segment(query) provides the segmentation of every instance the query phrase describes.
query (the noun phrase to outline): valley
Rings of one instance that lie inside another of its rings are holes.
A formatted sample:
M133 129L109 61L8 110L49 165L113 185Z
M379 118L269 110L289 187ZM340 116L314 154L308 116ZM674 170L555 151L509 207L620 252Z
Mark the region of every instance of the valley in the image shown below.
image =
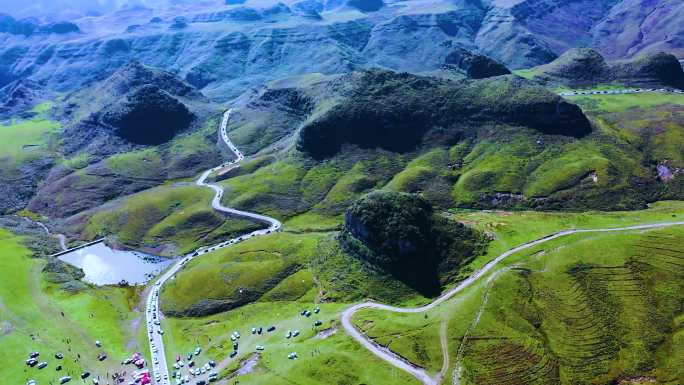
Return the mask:
M81 383L97 385L382 384L463 385L675 385L684 383L684 271L684 86L682 8L678 1L438 0L210 0L62 1L58 7L45 1L9 1L0 5L0 351L2 381L30 385Z

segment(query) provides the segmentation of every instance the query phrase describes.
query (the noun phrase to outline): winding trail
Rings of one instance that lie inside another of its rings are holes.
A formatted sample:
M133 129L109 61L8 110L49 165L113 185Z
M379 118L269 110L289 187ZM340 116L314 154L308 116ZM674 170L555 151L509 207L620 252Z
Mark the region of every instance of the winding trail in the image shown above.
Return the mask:
M439 385L444 377L440 374L432 378L424 369L413 364L400 357L388 349L378 344L367 337L353 325L352 319L355 313L363 309L376 309L399 313L421 313L433 309L467 288L489 272L507 257L521 251L558 238L573 234L584 233L598 233L654 229L680 225L684 225L684 221L638 225L625 227L594 229L573 229L561 231L537 240L528 242L513 248L501 254L489 262L481 269L477 271L454 287L448 290L432 302L424 306L412 308L402 308L370 301L354 305L346 309L342 314L341 318L343 327L348 334L378 357L392 365L407 372L426 385Z
M224 192L221 186L206 182L209 175L222 169L233 169L239 167L239 163L244 160L244 156L229 139L227 129L232 110L224 112L220 127L220 138L236 156L236 160L224 163L204 172L195 183L199 186L210 188L216 192L212 202L212 207L216 210L232 216L251 219L268 224L268 228L254 231L244 235L210 246L203 246L181 258L175 264L159 277L150 291L146 303L146 318L152 363L152 372L157 385L170 385L170 380L161 327L155 323L160 320L161 316L159 305L159 292L164 283L173 277L189 261L206 253L232 245L253 237L269 234L280 230L282 226L281 222L276 219L267 216L226 207L220 203Z

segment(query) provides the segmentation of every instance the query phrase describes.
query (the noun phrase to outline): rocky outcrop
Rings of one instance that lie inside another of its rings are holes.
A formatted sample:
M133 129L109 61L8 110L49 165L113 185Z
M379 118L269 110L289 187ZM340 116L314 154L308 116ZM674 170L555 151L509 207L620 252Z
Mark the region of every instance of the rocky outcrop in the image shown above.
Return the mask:
M457 48L447 55L445 62L446 68L454 68L464 72L466 76L475 79L479 79L509 74L511 73L504 65L484 55L476 54L461 48Z
M218 10L201 2L189 6L187 14L176 20L156 18L149 23L152 13L131 11L131 19L113 18L106 14L100 17L90 17L88 23L103 23L105 30L122 32L90 35L87 28L74 40L73 33L55 34L46 42L35 36L41 29L30 20L18 21L8 17L0 18L0 31L12 34L0 50L0 86L24 76L44 82L49 89L71 91L93 80L105 77L122 64L136 58L156 67L171 69L190 79L203 79L196 83L210 97L225 100L235 97L247 88L273 79L313 72L331 74L378 66L400 71L432 71L440 69L450 48L460 47L481 53L513 69L527 68L550 62L569 48L580 46L594 47L611 60L634 57L644 53L668 51L684 58L682 38L684 5L676 1L659 2L640 0L548 0L436 2L433 11L422 9L418 12L411 2L393 2L387 7L382 1L306 0L282 4L277 1L259 3L259 9L241 0L230 0L227 8ZM129 50L112 55L99 47L110 39L124 39ZM227 49L226 43L232 33L243 36L240 47ZM50 28L54 32L74 32L76 28L63 25ZM123 32L132 24L146 26L131 33ZM338 23L335 12L345 12L345 21Z
M569 50L556 60L538 68L536 77L541 80L572 86L589 86L601 83L617 82L632 86L677 87L684 88L684 72L678 60L674 55L665 53L648 54L633 60L608 63L598 51L587 48L578 48Z
M485 242L483 237L476 231L457 223L449 223L441 217L436 216L430 204L418 195L385 191L377 191L364 196L349 207L345 215L345 229L340 238L343 246L347 252L363 261L392 274L425 295L434 295L440 292L443 278L451 271L457 270L462 262L475 254Z
M44 82L47 88L62 91L71 91L91 82L111 75L113 70L135 58L155 67L171 69L213 98L227 100L237 96L247 88L278 78L316 72L331 74L378 66L400 71L427 71L440 69L449 50L458 47L476 50L513 68L543 64L556 57L543 41L526 32L523 26L511 15L503 16L478 1L463 1L450 6L448 11L417 13L404 9L405 5L384 6L383 1L370 2L305 0L286 5L277 3L261 8L239 5L218 11L214 9L189 13L176 20L156 18L152 24L147 13L108 30L121 32L89 37L87 31L80 34L83 38L75 39L69 34L47 41L19 38L9 39L0 50L0 85L24 77ZM348 12L354 18L335 22L334 12ZM112 23L104 15L102 23ZM504 17L511 23L500 23ZM132 25L144 26L128 29Z
M658 53L646 55L629 62L619 63L612 67L613 77L618 81L626 82L638 85L662 85L684 89L684 72L677 58L671 54L662 52Z
M66 21L62 21L41 25L37 23L34 19L16 20L8 14L0 14L0 33L6 33L14 35L29 36L36 34L67 34L80 32L79 27L74 23Z
M382 0L348 0L347 5L358 10L362 12L375 12L379 10L385 6L384 1Z
M684 1L621 0L614 5L591 30L591 40L589 44L597 49L610 60L615 60L638 57L645 54L661 52L670 52L681 58L684 58Z

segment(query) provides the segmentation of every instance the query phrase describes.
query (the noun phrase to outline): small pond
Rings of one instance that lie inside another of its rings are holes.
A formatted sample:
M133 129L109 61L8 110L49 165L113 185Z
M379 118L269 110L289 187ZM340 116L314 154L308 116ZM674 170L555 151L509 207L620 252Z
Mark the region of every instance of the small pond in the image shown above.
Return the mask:
M124 281L132 286L146 283L175 261L135 251L116 250L109 247L103 241L95 244L61 255L59 259L82 269L85 274L84 281L97 285L117 285Z

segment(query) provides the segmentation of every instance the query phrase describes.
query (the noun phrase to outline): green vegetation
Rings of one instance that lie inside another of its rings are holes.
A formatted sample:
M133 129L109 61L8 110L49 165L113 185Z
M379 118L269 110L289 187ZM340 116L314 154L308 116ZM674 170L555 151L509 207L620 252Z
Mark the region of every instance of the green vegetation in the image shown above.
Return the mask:
M90 162L90 156L86 153L80 153L76 155L64 160L62 163L63 166L74 170L79 170L86 167Z
M22 243L22 239L0 228L0 275L0 346L0 358L3 362L3 379L9 383L25 383L30 377L41 383L48 383L67 373L76 378L84 370L103 377L106 373L121 370L119 359L144 345L137 337L137 320L142 315L136 312L138 293L135 289L109 288L94 289L90 288L73 293L60 290L58 286L44 281L40 273L45 261L31 258L31 253ZM40 351L41 359L48 362L49 366L41 371L36 368L26 370L25 360L31 351ZM98 349L94 345L94 340L100 340L109 357L104 363L97 360ZM53 356L57 351L65 355L63 360L57 361ZM57 364L64 366L62 372L54 372ZM81 354L81 361L75 362L77 354ZM65 339L70 339L70 344L65 344Z
M354 88L353 97L333 107L326 113L307 123L300 132L297 148L316 159L326 159L338 153L344 144L355 144L362 148L382 148L390 151L405 152L414 150L421 144L444 144L456 142L463 137L474 136L478 126L497 123L528 127L540 133L564 135L570 137L583 137L591 131L588 120L575 105L567 103L544 88L517 76L503 76L475 81L450 82L406 74L398 74L388 71L372 70L349 76Z
M270 215L283 220L305 214L312 214L322 217L336 217L341 215L350 203L364 193L385 183L402 167L402 160L400 156L372 151L357 150L323 162L315 162L296 152L289 152L276 162L266 164L219 183L225 188L223 205L240 208ZM244 168L250 168L250 164L246 164Z
M648 92L639 94L605 95L586 95L568 96L567 98L579 104L582 108L588 112L599 112L606 113L623 112L630 109L639 108L645 110L654 107L665 105L674 105L679 106L684 105L684 95L677 94L652 93Z
M508 211L455 211L450 214L452 218L474 227L490 235L493 239L484 257L476 260L471 268L478 268L492 258L507 250L516 246L562 230L577 228L584 229L590 229L612 227L625 227L640 224L679 221L684 217L684 202L678 201L655 202L645 210L612 212L590 211L575 213L564 212Z
M106 161L107 167L112 171L122 176L129 176L139 178L155 179L159 177L159 170L163 167L161 158L159 153L152 149L123 153L111 156Z
M123 198L100 208L90 216L81 230L79 221L75 221L76 226L73 230L78 231L84 239L94 239L105 236L128 246L146 249L162 255L176 255L186 253L201 246L218 242L261 227L262 226L247 220L227 218L211 208L210 202L214 195L212 190L202 187L187 184L163 185Z
M278 233L236 245L204 256L200 259L191 262L171 281L165 285L161 295L162 309L165 314L177 316L198 316L211 314L227 310L259 300L263 296L280 301L295 300L303 296L313 288L313 280L301 271L307 268L310 260L316 255L318 242L325 235L315 233L309 234L298 234Z
M365 310L358 313L354 321L380 344L388 344L392 350L435 373L440 369L442 360L437 333L442 322L449 321L448 338L452 369L464 335L469 329L462 359L463 370L461 384L505 384L590 383L607 384L618 379L643 377L657 379L658 383L673 384L682 382L682 367L673 364L669 356L681 351L681 325L676 321L684 311L681 280L677 278L684 272L678 242L684 234L681 226L666 229L612 233L580 234L564 237L511 256L497 269L454 298L425 314L399 315L377 310ZM581 224L588 228L602 226L627 226L635 221L650 222L672 218L672 211L682 215L680 203L663 203L645 212L602 214L598 213L573 215L532 213L524 214L472 213L471 219L483 218L481 226L488 227L497 220L506 222L495 227L498 238L492 244L496 254L513 240L530 240L548 222L550 230L564 220L566 225Z
M502 274L492 288L483 316L471 334L488 338L468 340L464 362L467 383L547 383L555 380L564 383L609 383L615 379L654 376L659 383L677 384L682 378L681 367L666 370L661 357L672 354L672 349L682 349L667 342L678 329L672 322L682 313L682 286L678 276L682 267L676 267L678 257L658 249L662 247L671 248L683 234L681 227L640 233L608 234L571 237L525 254L519 269Z
M340 238L343 248L351 254L375 267L389 272L424 295L437 295L441 290L441 285L467 261L480 253L486 243L483 237L475 231L456 222L450 222L439 216L434 214L432 206L424 199L417 195L385 191L377 191L366 195L350 206L346 213L345 231Z
M253 357L256 345L265 345L265 350L258 355L256 364L251 372L239 376L240 384L258 385L286 383L327 384L420 384L415 379L401 371L390 367L354 341L339 329L336 321L337 313L346 305L342 304L313 304L309 299L298 302L259 302L213 316L198 318L168 318L162 322L167 337L166 350L169 358L192 351L197 346L203 346L202 358L217 360L220 368L220 378L231 378L242 363ZM237 329L241 334L238 357L231 359L226 356L231 347L230 334ZM320 306L321 312L308 318L299 315L303 309L312 310L314 306ZM284 334L289 330L299 330L301 335L287 340ZM264 335L251 335L250 328L264 327ZM287 354L297 352L299 360L287 360ZM324 338L317 333L327 329L331 336ZM314 320L320 320L323 324L317 328L312 328ZM266 332L266 328L272 325L277 329L272 333Z
M51 103L44 103L36 106L32 111L37 114L32 118L24 121L12 121L4 125L0 125L0 154L4 157L12 159L16 162L22 162L42 155L46 152L55 152L59 143L58 136L61 132L61 128L60 124L49 119L49 112L52 107Z

